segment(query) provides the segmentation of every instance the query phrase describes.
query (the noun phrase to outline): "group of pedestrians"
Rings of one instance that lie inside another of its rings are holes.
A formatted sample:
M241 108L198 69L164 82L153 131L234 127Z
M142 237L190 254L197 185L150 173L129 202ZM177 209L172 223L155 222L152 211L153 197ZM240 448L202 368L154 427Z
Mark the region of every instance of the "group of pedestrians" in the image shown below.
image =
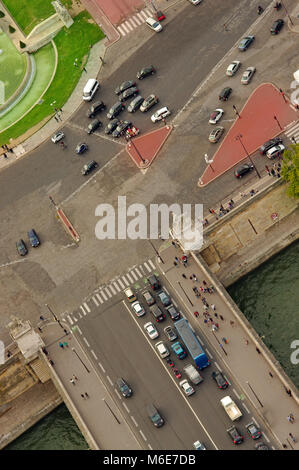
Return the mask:
M70 383L72 383L72 385L76 386L76 382L77 383L79 379L78 378L74 373L73 375L70 379ZM86 392L82 393L80 393L81 398L83 399L87 399L89 398L89 394Z
M265 165L265 169L268 175L274 177L280 178L281 168L281 163L279 162L275 163L274 164L271 169L270 169L268 165Z
M6 144L4 144L0 147L3 149L4 153L3 152L3 156L6 160L8 158L7 153L8 152L13 153L13 149L8 147L8 145Z
M54 115L54 119L55 119L58 124L60 120L61 122L62 120L61 115L63 112L62 108L59 108L59 109L55 107L54 110L56 114Z

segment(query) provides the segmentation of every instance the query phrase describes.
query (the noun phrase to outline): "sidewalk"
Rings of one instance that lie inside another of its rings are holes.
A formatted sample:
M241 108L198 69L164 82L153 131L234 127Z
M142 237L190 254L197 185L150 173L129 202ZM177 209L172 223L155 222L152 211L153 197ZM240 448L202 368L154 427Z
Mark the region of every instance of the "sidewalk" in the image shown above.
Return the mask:
M188 320L192 326L196 328L205 344L204 348L210 352L215 360L220 356L230 371L231 376L238 382L239 386L266 424L268 428L280 443L281 449L285 444L288 449L294 449L299 450L299 441L295 445L291 440L288 433L292 432L299 439L298 421L299 417L299 403L298 392L294 385L271 354L217 279L209 272L207 267L199 262L195 257L189 255L187 269L181 264L174 266L175 257L181 258L182 254L181 249L171 246L160 252L165 264L158 263L159 267L184 305ZM205 280L208 286L214 285L215 294L202 293L209 305L208 316L203 315L204 307L202 300L196 297L192 288L196 286L200 291L200 286L204 287L203 280ZM212 331L212 323L209 318L220 325L218 331ZM295 417L295 424L289 423L287 417L292 412ZM189 279L194 273L197 278L197 282ZM217 318L211 306L213 303L216 307ZM285 391L290 389L292 393L292 398ZM228 344L224 343L223 338L228 339ZM195 317L194 312L198 312L199 316ZM219 316L223 315L223 321ZM186 280L182 275L186 275ZM211 347L215 348L215 353Z

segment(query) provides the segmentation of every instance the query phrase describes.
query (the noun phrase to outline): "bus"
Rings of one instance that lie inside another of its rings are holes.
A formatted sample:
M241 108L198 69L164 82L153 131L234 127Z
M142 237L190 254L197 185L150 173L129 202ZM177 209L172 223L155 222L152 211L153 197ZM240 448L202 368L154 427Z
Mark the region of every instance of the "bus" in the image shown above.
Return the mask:
M196 365L200 370L210 365L210 361L203 350L198 340L192 330L190 326L188 321L184 318L183 318L174 323L176 330L180 336L188 351L190 355L194 361Z

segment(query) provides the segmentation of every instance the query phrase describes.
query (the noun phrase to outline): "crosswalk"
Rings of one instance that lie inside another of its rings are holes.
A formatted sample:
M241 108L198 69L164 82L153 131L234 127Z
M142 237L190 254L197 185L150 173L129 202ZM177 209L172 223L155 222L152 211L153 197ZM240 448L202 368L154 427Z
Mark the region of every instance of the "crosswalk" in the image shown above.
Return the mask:
M145 8L131 17L127 19L127 20L117 27L117 29L119 32L123 37L130 33L135 29L139 27L140 25L144 23L147 18L153 16L153 13L150 8Z
M135 285L136 288L140 287L137 282L147 277L151 273L157 269L151 258L139 265L132 267L124 274L112 280L108 283L97 288L78 308L78 309L71 313L66 313L63 320L68 322L70 326L74 325L81 319L87 316L91 312L94 307L98 308L118 294L123 291L126 287Z
M289 139L294 140L299 143L299 123L296 123L286 131L285 130L285 134Z

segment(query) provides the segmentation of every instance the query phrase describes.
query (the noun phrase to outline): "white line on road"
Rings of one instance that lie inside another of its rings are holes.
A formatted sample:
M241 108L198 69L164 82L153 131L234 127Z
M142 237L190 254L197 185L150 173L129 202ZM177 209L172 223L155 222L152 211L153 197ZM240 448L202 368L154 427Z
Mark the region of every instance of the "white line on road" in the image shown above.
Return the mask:
M122 279L122 281L126 284L124 285L129 286L129 282L126 278L124 274L121 279Z
M203 347L204 344L201 339L197 334L196 336L197 339Z
M152 446L149 444L148 443L148 448L151 450L153 450Z
M121 289L120 288L116 282L114 282L113 285L116 289L119 293Z
M106 376L108 381L109 381L110 385L113 386L113 383L110 377L108 375Z
M5 267L18 263L26 261L26 259L20 259L22 260L18 260L7 263L0 265L0 268Z
M86 302L84 303L83 304L89 314L91 311L91 310Z
M103 295L104 300L107 301L108 299L108 298L102 289L101 292L100 290L102 297Z
M137 275L133 272L135 271L133 271L131 269L130 273L130 275L131 273L134 278L136 282L138 279Z
M128 278L131 284L135 282L134 281L130 275L128 274L130 273L126 273L126 275Z
M82 316L80 312L78 310L79 317L82 318Z
M143 430L139 430L139 431L141 435L145 442L146 440L147 442L147 438L146 437L142 431Z
M90 347L90 345L85 337L83 339L87 346Z
M105 289L105 291L109 297L110 299L112 296L112 294L108 288L107 286Z
M143 275L137 267L136 266L135 270L137 273L140 279Z
M74 322L73 321L71 317L69 316L71 315L67 315L68 318L71 325L73 325Z
M123 288L124 290L125 286L121 281L119 278L117 281L121 287L122 290Z
M82 332L80 328L78 327L80 326L75 327L77 328L77 331L79 331L79 334L82 335Z
M150 265L152 268L152 269L156 269L155 265L154 264L150 258L148 261Z
M213 359L213 356L205 346L205 350L208 355L210 359Z
M104 303L103 299L102 299L98 293L97 292L96 296L102 305Z
M123 406L127 412L129 415L130 413L130 411L128 407L125 402L121 403L123 404Z
M103 373L107 372L106 371L102 364L99 362L98 363L98 364L100 367Z
M118 294L117 293L113 286L110 284L109 287L113 294L114 295Z
M131 418L136 427L138 427L138 424L135 419L131 414L130 416Z
M146 268L148 271L149 272L151 272L151 269L145 261L144 263L143 263Z
M174 301L172 301L173 305L178 308L178 304Z
M115 392L120 400L122 399L120 394L117 389L114 389Z
M96 360L98 360L98 358L93 350L91 350L91 354L93 355Z
M266 441L269 443L270 441L266 434L263 432L262 433L262 434Z
M248 414L251 412L249 410L243 401L242 404Z
M80 306L80 308L82 311L85 317L87 314L84 309L83 306Z
M99 304L95 297L93 295L92 299L96 306L97 306L98 308Z

